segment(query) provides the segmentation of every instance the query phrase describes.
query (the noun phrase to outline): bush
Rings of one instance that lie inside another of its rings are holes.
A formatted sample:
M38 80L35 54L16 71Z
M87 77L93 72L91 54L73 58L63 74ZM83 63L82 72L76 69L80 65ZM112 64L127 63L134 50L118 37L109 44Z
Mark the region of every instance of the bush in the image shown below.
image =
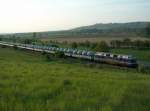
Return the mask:
M16 51L18 49L17 45L14 45L13 47Z
M55 57L58 58L65 58L65 56L63 52L59 52L59 51L55 53Z
M90 41L86 40L85 43L85 45L87 48L91 46L91 45Z
M144 65L139 65L138 67L138 71L144 73L146 72L146 69Z
M101 42L97 44L94 50L97 51L105 52L109 52L110 49L108 45L105 41L101 41Z
M75 49L76 48L78 47L78 44L75 42L74 41L71 45L71 47Z
M97 45L97 43L91 43L91 46L90 46L93 51L96 47Z
M4 45L2 45L1 48L6 48L6 46Z
M46 61L50 61L51 60L51 56L47 54L46 57Z
M42 53L42 55L46 55L47 54L44 50Z
M63 81L63 83L65 86L70 85L71 85L71 81L67 79Z
M145 29L144 28L145 32L144 30L145 35L144 33L145 36L150 38L150 25L149 23Z

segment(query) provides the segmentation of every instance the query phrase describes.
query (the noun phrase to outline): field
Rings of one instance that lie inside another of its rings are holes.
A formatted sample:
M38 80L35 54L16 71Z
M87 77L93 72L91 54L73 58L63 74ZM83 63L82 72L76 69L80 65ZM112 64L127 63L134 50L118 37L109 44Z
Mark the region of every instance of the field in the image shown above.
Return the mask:
M148 38L140 37L108 37L110 36L106 37L108 36L104 37L96 37L92 36L94 37L51 37L43 38L40 40L45 41L51 41L49 40L55 41L62 42L66 41L70 43L75 42L84 42L88 40L88 41L93 42L105 41L109 43L111 42L109 41L116 40L123 40L127 38L130 38L132 40L150 40Z
M82 64L76 63L72 63L59 60L53 61L55 60L46 61L45 57L39 54L32 53L16 50L5 48L0 48L0 111L149 111L150 107L150 75L140 73L135 70L131 70L123 69L116 68L116 69L104 67L98 67L100 68L86 66Z

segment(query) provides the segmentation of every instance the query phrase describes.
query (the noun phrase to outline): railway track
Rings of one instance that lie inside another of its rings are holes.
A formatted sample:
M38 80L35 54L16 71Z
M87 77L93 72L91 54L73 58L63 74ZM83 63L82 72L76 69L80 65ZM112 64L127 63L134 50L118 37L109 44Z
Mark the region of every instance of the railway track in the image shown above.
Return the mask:
M54 51L43 49L38 48L26 47L22 45L21 45L18 43L13 44L15 43L11 43L0 41L0 45L9 47L13 47L16 46L17 48L29 50L39 52L44 52L52 54L56 53L56 51ZM150 69L150 63L149 62L139 61L138 62L137 61L138 65L144 65L145 67L149 67ZM76 58L77 58L77 57L76 56Z

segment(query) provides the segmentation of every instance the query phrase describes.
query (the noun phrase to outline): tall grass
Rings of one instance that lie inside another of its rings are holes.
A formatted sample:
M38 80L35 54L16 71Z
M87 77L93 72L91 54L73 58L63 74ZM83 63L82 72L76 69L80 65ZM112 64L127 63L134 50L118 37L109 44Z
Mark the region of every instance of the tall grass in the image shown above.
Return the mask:
M25 52L17 50L7 49L0 48L0 111L149 111L150 107L150 76L148 75L142 74L133 70L125 70L109 68L90 68L78 63L73 63L54 61L47 62L44 57L38 54Z

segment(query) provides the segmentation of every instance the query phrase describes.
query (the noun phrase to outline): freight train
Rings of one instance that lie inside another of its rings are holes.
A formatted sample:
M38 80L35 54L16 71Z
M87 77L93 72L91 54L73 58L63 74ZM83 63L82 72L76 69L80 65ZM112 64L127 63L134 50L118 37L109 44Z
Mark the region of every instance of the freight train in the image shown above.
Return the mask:
M13 47L14 46L18 47L18 48L30 50L41 52L45 52L53 54L57 52L63 52L65 56L70 57L83 59L95 62L101 63L105 63L113 65L121 66L126 67L130 67L134 68L138 67L137 60L133 57L130 55L114 54L106 52L97 52L82 50L67 48L61 48L53 46L49 46L35 45L28 44L12 43L4 42L0 42L0 45L4 45Z

